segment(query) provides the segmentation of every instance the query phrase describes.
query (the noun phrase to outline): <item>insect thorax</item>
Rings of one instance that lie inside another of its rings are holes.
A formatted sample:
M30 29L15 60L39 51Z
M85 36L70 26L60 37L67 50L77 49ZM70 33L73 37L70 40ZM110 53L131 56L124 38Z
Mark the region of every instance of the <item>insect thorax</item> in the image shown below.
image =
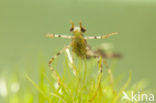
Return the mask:
M72 51L79 57L83 59L86 58L87 48L86 50L87 45L86 41L83 37L82 35L78 36L74 36L74 38L72 40Z

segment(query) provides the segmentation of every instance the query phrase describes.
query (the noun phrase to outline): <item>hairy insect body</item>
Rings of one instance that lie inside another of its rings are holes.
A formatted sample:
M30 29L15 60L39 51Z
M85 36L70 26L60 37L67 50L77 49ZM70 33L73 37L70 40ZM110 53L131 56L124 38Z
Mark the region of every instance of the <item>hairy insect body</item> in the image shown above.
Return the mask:
M72 39L72 45L71 43L72 49L72 50L76 55L82 59L85 59L86 57L87 51L86 46L87 48L87 43L83 36L84 35L75 35Z

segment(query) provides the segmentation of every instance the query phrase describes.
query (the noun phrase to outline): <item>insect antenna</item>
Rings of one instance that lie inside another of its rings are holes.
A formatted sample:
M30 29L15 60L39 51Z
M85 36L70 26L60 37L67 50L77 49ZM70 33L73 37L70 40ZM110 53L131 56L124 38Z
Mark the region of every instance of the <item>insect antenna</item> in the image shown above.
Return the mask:
M85 32L86 30L82 25L82 21L80 21L79 24L80 28L82 32Z
M71 25L72 23L72 28L71 26L70 31L73 31L74 29L74 24L72 20L70 20Z

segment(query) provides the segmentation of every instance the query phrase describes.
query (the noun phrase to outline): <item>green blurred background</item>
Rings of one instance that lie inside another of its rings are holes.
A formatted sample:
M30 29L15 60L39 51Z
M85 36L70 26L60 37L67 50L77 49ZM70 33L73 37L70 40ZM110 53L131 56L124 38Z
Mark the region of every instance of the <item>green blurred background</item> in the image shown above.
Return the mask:
M41 62L46 65L47 65L49 58L55 54L59 50L69 43L71 40L57 39L49 39L44 36L48 33L57 33L71 35L69 31L70 26L69 20L73 20L76 24L82 19L83 24L87 29L86 36L97 34L101 35L117 31L119 31L120 35L109 38L106 40L89 40L89 45L96 46L102 43L108 42L113 44L114 50L122 53L123 57L118 63L118 64L114 74L118 75L122 73L128 74L129 71L132 71L133 76L132 81L134 82L139 80L146 79L150 84L148 88L155 88L156 86L155 77L156 79L156 57L156 29L156 2L153 0L87 0L11 0L0 0L0 71L2 74L2 71L7 72L8 75L14 72L20 71L21 74L25 72L29 73L35 73L38 69ZM63 59L65 59L61 55L58 60L62 63Z

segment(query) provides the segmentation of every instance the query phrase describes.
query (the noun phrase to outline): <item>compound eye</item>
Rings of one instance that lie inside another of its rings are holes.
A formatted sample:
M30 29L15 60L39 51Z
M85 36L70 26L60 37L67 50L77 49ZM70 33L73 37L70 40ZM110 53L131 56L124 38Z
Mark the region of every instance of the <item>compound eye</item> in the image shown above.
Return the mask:
M87 30L85 28L81 27L81 32L85 32Z
M74 29L73 26L72 28L70 28L71 33Z

